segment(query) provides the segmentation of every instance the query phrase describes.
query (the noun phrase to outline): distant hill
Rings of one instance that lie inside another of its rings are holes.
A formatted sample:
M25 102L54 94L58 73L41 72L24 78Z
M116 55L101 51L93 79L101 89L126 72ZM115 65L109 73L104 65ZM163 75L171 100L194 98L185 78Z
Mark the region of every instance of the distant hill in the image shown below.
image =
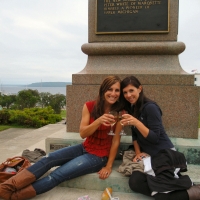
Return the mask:
M26 86L31 87L65 87L66 85L70 85L73 83L69 82L36 82L38 83L33 83Z

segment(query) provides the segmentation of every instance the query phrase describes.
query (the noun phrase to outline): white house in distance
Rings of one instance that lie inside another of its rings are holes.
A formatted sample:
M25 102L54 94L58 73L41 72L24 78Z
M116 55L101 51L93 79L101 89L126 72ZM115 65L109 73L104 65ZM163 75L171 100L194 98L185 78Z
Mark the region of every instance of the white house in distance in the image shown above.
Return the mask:
M200 86L200 72L199 74L197 69L192 69L194 70L190 71L194 73L194 85L196 86Z
M195 77L194 84L196 86L200 86L200 73L195 73Z

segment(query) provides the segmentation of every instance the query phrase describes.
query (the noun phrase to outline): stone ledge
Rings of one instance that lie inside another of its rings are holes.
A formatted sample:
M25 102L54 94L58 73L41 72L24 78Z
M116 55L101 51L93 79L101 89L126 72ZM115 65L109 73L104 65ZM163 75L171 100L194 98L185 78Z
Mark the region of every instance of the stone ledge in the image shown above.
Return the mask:
M181 42L105 42L103 43L87 43L82 45L82 50L85 54L90 55L178 55L181 53L185 50L185 44Z
M133 74L140 80L142 80L142 84L145 85L165 85L190 86L194 86L194 78L195 78L193 74L147 74ZM75 85L100 85L102 82L109 74L102 74L104 73L98 74L84 74L78 73L80 74L73 74L72 77L72 84ZM130 76L130 72L129 74L124 71L124 73L120 74L114 74L114 73L111 75L116 75L123 79L128 76Z
M190 164L200 165L200 156L199 158L200 152L200 139L192 139L176 138L170 138L176 149L180 152L184 153L185 157L189 165ZM61 132L57 132L46 138L45 142L46 152L48 153L65 146L79 144L83 142L84 140L80 137L79 133L69 132L65 133L67 132L59 131ZM132 137L130 136L122 136L118 152L116 159L121 159L120 155L119 157L119 152L127 149L130 144L131 146ZM200 130L199 132L199 138L200 138Z

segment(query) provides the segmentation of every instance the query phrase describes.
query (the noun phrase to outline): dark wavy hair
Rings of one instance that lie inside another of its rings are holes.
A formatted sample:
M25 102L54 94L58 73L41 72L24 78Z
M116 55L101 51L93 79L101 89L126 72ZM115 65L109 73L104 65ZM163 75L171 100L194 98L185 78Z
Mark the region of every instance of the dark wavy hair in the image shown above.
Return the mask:
M112 85L118 82L121 83L121 79L117 76L108 76L108 77L104 79L99 89L99 94L98 94L94 108L91 114L91 116L95 119L96 119L105 113L104 108L104 103L105 103L104 99L104 95ZM119 111L123 108L122 101L122 95L120 95L119 100L114 103L111 108L111 110Z
M153 101L148 98L144 95L143 89L142 87L141 93L140 91L139 97L135 105L134 106L134 110L131 110L131 106L130 102L127 101L124 97L124 95L121 96L123 96L122 99L124 104L124 108L131 114L135 117L138 118L145 103L150 101L153 102ZM131 85L137 88L140 88L138 87L142 86L139 80L134 76L130 76L125 78L121 81L121 94L123 94L123 89L129 85Z

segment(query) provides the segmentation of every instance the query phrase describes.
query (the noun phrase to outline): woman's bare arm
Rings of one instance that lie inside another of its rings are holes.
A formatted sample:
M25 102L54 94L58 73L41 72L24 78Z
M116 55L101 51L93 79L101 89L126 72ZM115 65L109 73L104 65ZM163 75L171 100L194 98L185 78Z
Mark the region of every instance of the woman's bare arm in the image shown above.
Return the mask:
M111 122L115 121L114 120L114 116L110 114L105 114L96 119L93 123L89 124L90 120L90 113L86 105L86 103L83 107L82 113L82 117L80 125L80 130L79 128L80 135L83 139L93 134L102 123L105 126L110 126Z
M121 136L119 134L121 130L121 126L119 122L116 124L115 135L113 137L112 143L108 159L108 161L105 167L104 167L98 172L99 174L99 178L104 179L108 178L112 171L113 162L114 162L116 155L118 151L119 143L120 145L120 140Z

